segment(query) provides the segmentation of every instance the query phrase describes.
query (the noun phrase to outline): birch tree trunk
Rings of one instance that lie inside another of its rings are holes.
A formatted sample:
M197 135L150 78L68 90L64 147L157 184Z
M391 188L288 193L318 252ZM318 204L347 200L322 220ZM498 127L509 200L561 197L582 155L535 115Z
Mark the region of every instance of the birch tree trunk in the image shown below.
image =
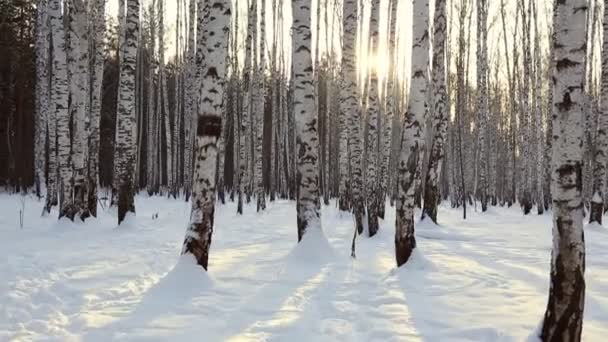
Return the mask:
M580 341L583 319L585 288L584 272L585 268L585 246L583 232L582 171L584 127L584 77L585 53L586 31L584 26L587 10L587 0L566 0L556 2L557 17L554 23L554 55L553 66L554 70L553 85L554 89L553 118L552 194L553 198L553 247L552 251L549 296L540 337L544 341Z
M139 31L139 0L127 0L127 8L124 31L124 40L121 53L123 57L120 67L120 76L118 92L116 145L118 159L114 161L117 165L115 178L118 192L118 224L122 223L128 212L135 213L134 197L135 187L133 180L135 162L136 138L137 134L134 134L136 128L135 95L135 76Z
M608 10L604 10L603 31L603 43L601 53L602 64L601 73L601 83L600 96L601 110L599 114L596 147L595 149L593 177L593 194L591 202L590 218L589 223L596 222L601 225L604 208L604 199L606 175L606 164L608 160L606 153L608 153L608 135L606 130L608 129Z
M369 75L369 80L367 124L367 150L366 154L367 158L366 187L367 215L369 237L374 236L378 230L378 203L379 199L378 166L379 151L378 146L378 122L379 114L378 91L378 80L377 65L371 67ZM372 0L371 5L370 32L370 56L372 58L378 54L379 38L379 14L380 0Z
M243 196L247 190L249 183L249 173L248 164L249 146L248 142L251 138L250 134L250 118L251 94L252 91L250 82L251 82L253 66L252 54L253 38L256 19L256 1L251 1L248 12L247 35L245 45L245 63L242 81L244 88L242 112L240 123L240 158L239 189L237 211L239 214L243 214Z
M87 102L89 91L89 60L88 53L89 47L86 6L82 0L70 0L69 24L70 32L70 62L73 66L73 71L70 78L70 92L71 96L70 107L70 114L73 124L72 128L73 138L71 161L72 161L74 186L73 205L70 211L65 213L72 220L77 213L83 220L89 216L85 199L86 190L85 173L85 159L88 137L85 126L86 113L88 106Z
M447 99L445 69L446 15L446 0L436 0L435 5L433 43L433 66L432 70L433 108L433 117L434 135L432 143L425 183L424 200L424 204L421 221L427 216L434 222L437 223L437 207L440 200L440 194L438 183L441 175L444 156L444 143L447 131L448 119L449 119L447 109L449 105Z
M37 77L36 88L36 111L35 134L35 179L36 193L39 198L41 197L41 188L45 183L45 178L46 161L45 154L50 100L49 57L50 50L49 45L50 32L49 27L48 1L42 0L38 0L37 5L36 60L36 73ZM49 196L47 190L47 197Z
M532 150L533 146L531 133L532 129L532 122L531 107L529 99L531 66L530 25L531 14L529 10L526 14L524 0L520 0L518 4L521 12L523 27L523 72L520 91L522 99L521 102L521 109L520 126L523 134L521 135L523 139L522 145L523 149L522 171L523 180L523 184L521 204L525 215L530 213L532 206L532 198L531 191L532 187L531 180Z
M165 0L159 0L159 21L159 68L159 87L160 93L159 100L162 104L159 108L163 114L165 138L166 160L165 159L166 171L166 183L168 194L171 194L173 187L173 145L171 123L171 115L170 117L167 89L167 79L165 69L165 64L164 55L165 51L164 38L164 4Z
M217 159L217 142L221 134L221 118L223 107L226 61L231 12L231 2L226 0L205 1L203 13L203 30L202 42L206 52L202 68L202 81L201 98L197 121L197 140L195 156L194 178L192 196L192 209L183 247L182 254L192 254L200 266L207 270L209 251L213 229L215 198L215 186Z
M254 99L255 103L255 112L253 114L256 119L256 127L255 170L257 206L257 211L265 210L266 206L263 178L263 138L265 110L265 70L266 66L265 45L266 41L265 20L265 0L261 0L260 23L260 34L258 38L259 56L258 68L255 73L255 88L256 95Z
M397 265L400 266L406 263L416 245L414 230L414 212L416 185L415 177L422 145L425 119L427 107L427 98L426 94L428 79L428 15L428 0L414 0L413 11L414 21L412 35L412 77L410 85L410 98L403 126L401 148L397 173L398 180L397 185L398 189L396 211L395 249Z
M483 212L487 211L488 199L487 160L486 131L488 111L488 98L487 73L487 4L485 0L477 0L477 60L476 64L477 70L477 112L478 128L479 158L479 193Z
M100 124L104 59L105 8L105 0L95 0L94 7L93 25L94 29L92 40L92 53L93 61L91 73L91 102L90 106L91 110L90 116L88 160L88 192L87 205L89 214L97 218L97 204L98 198L97 189L99 165Z
M541 216L544 212L543 178L544 147L543 149L544 141L542 131L542 96L541 92L542 84L542 66L540 46L540 35L538 27L538 17L536 3L532 2L534 26L535 35L534 40L535 63L534 84L533 91L535 99L534 114L536 122L535 131L535 137L536 171L536 191L537 213Z
M294 90L293 98L296 128L297 145L296 149L297 153L297 213L298 241L302 240L308 229L321 230L320 210L317 205L319 198L319 186L318 145L319 141L317 117L315 111L314 82L311 53L311 0L292 0L293 24L293 38L292 63Z
M353 212L355 219L356 230L361 234L363 231L363 218L365 211L363 200L362 165L362 152L363 146L362 139L362 135L360 131L361 115L359 105L357 83L356 54L357 12L357 1L353 0L345 0L343 8L342 23L343 46L342 55L342 88L340 92L340 110L341 114L347 121L349 134L348 145L351 159L350 198Z
M67 72L66 40L65 34L61 2L60 0L52 0L49 7L49 11L52 33L53 55L53 83L51 95L55 113L55 117L50 120L56 120L57 144L57 158L61 180L59 186L61 196L60 201L60 209L59 218L65 216L72 211L72 190L71 192L72 170L69 163L70 151L70 139L69 124L68 101L69 94Z
M396 29L398 0L389 0L390 10L388 40L389 55L387 81L385 94L386 98L386 106L384 114L381 118L382 138L381 153L380 176L380 190L378 208L378 214L380 218L384 219L385 215L385 202L388 191L390 158L391 156L393 117L397 107L398 90L397 81L397 34Z
M147 109L148 127L147 142L148 146L147 171L148 175L147 184L149 194L153 194L157 192L157 171L159 162L157 158L158 145L157 140L157 116L155 83L157 83L155 75L156 65L156 46L155 42L156 38L156 16L155 14L156 4L155 0L153 0L149 8L150 21L149 25L150 43L149 47L150 53L148 76L149 81L148 86L148 105Z

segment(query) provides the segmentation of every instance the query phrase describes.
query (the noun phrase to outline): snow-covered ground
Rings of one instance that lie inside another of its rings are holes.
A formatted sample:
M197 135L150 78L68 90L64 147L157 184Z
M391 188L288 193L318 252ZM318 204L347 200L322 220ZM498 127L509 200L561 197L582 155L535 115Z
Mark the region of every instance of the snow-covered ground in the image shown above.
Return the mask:
M178 258L189 212L189 205L180 200L141 196L136 199L137 217L117 228L114 214L102 210L99 219L91 219L84 224L56 220L56 212L50 217L39 217L43 203L29 197L25 200L24 228L19 227L20 196L0 195L0 341L56 340L65 341L416 341L523 341L533 331L542 317L547 299L551 237L550 215L523 217L519 209L492 208L485 214L470 212L467 221L461 220L461 211L442 207L439 213L441 226L417 225L418 248L409 263L403 269L395 270L393 235L394 210L390 209L378 235L374 238L360 237L357 241L357 260L350 259L353 218L337 211L334 206L322 208L324 231L331 247L323 245L317 236L296 249L295 207L293 202L281 201L271 203L265 212L257 214L254 205L245 208L245 215L238 217L234 203L218 207L208 275L195 266L191 258ZM608 333L608 229L587 225L587 294L583 333L585 341L604 341Z

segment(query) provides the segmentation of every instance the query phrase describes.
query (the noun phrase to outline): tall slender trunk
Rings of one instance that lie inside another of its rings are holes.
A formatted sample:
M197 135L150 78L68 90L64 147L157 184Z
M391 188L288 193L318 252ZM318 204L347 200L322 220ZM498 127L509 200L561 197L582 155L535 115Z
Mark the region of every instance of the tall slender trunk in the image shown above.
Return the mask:
M77 213L83 219L89 216L85 199L87 182L86 177L85 160L88 137L85 126L85 117L87 116L89 87L89 78L90 74L88 53L89 47L86 6L82 0L70 0L69 26L70 30L70 51L69 56L70 64L73 64L73 71L70 78L70 90L71 98L69 111L73 121L72 131L73 135L72 153L71 158L73 169L74 185L73 204L70 211L65 213L72 220Z
M342 55L342 88L340 94L340 107L341 115L346 118L349 129L348 145L351 159L350 198L355 221L356 228L360 235L363 231L363 218L365 211L363 200L362 161L362 152L363 148L362 135L360 131L361 117L359 102L357 85L356 56L355 52L358 14L356 0L345 0L343 8L342 23L343 46Z
M263 178L263 138L266 96L265 87L266 51L265 42L266 44L265 17L265 1L261 1L260 22L260 35L258 36L259 56L259 61L255 75L255 84L254 88L256 93L254 111L252 114L256 119L255 154L255 182L257 202L257 211L265 210L266 206Z
M436 0L435 5L433 43L433 66L432 70L433 98L433 115L434 137L432 143L425 183L424 200L424 205L422 215L422 220L428 215L433 222L437 223L437 208L440 198L438 183L441 177L442 167L444 156L444 143L446 135L448 122L447 101L445 67L446 16L446 0Z
M100 123L102 92L104 57L105 10L106 0L96 0L94 7L94 28L92 50L93 56L93 66L91 72L91 102L90 106L91 110L90 117L89 138L88 177L88 193L87 204L89 213L96 218L97 214L97 205L98 197L97 190L99 166Z
M194 178L192 196L192 210L181 254L192 254L200 266L207 270L209 251L213 230L215 198L215 185L217 161L217 142L221 134L221 117L224 106L222 102L225 82L228 33L230 27L231 7L231 2L227 0L213 0L204 2L203 17L198 18L204 28L202 39L199 40L204 46L206 52L203 64L201 98L197 121L197 140L195 156Z
M314 82L311 53L311 32L310 28L311 18L311 0L293 0L292 4L293 22L293 38L292 63L294 90L293 96L297 145L297 215L298 241L301 241L308 230L322 230L320 212L318 207L319 191L319 181L318 148L319 140L316 115L315 111Z
M49 58L50 49L49 44L50 34L48 8L48 1L42 0L38 0L37 5L36 60L36 104L35 139L35 179L36 193L39 198L41 197L41 188L45 183L45 171L46 167L45 148L46 144L50 97Z
M487 152L486 131L488 111L488 97L487 72L487 4L485 0L477 0L477 60L476 64L477 70L477 109L479 160L479 181L480 185L479 192L483 212L487 211L488 199L487 158Z
M532 205L532 196L531 192L532 186L531 182L532 148L533 147L531 134L532 128L532 122L531 107L529 99L530 85L531 58L530 43L530 26L531 14L529 9L526 14L524 0L520 0L518 4L522 18L523 30L523 72L520 89L521 97L521 109L520 126L523 130L523 144L523 156L522 165L523 187L521 203L525 216L531 211Z
M587 9L587 0L556 1L555 7L554 34L553 42L554 58L552 65L554 69L553 85L554 89L553 116L552 192L553 200L553 244L551 265L549 297L540 336L543 341L580 341L582 329L585 291L585 248L583 228L582 177L584 126L584 79L585 51L581 46L585 46L586 34L584 25Z
M535 68L533 93L535 98L534 115L536 123L535 130L535 146L536 162L535 166L536 170L536 192L537 212L539 215L544 213L543 177L544 148L543 150L544 141L542 131L542 96L541 92L542 82L542 66L540 46L540 35L538 27L538 20L536 3L532 1L532 5L535 37L534 38Z
M367 118L367 148L366 154L367 158L366 187L367 213L369 236L374 236L378 230L378 203L379 199L378 162L379 153L378 144L379 131L378 127L379 111L380 111L378 99L378 74L376 66L372 66L369 75L369 82ZM370 56L377 56L379 48L379 14L380 0L374 0L371 4L370 33Z
M253 66L252 53L254 40L253 37L257 14L256 13L256 1L252 1L248 8L248 21L245 54L246 59L244 69L242 81L244 88L242 112L240 123L240 158L239 189L237 211L239 214L243 214L243 197L249 185L249 177L248 158L250 147L248 143L250 140L250 110L252 97L251 83Z
M69 93L67 71L66 40L61 4L61 0L51 0L49 7L50 22L52 30L53 62L53 84L51 94L51 98L54 108L54 117L50 119L56 122L57 154L57 159L60 178L59 188L61 196L60 201L60 210L59 217L62 217L72 210L71 171L71 167L69 162L70 152L70 142L68 100ZM50 137L53 145L53 137L51 132ZM54 165L50 163L49 168Z
M118 92L118 104L116 142L117 156L116 162L118 174L115 175L118 194L118 224L122 222L128 212L135 213L134 197L135 187L133 180L135 163L136 137L134 133L136 128L135 97L135 74L139 32L139 0L127 0L127 8L124 31L124 41L122 45L122 63L120 67L120 76Z
M608 153L608 136L607 132L608 128L608 10L604 10L603 31L603 42L601 56L602 61L601 76L601 88L600 97L601 109L599 115L594 159L593 180L593 194L591 202L590 223L595 222L602 225L602 218L604 210L604 196L606 184L606 164L608 160L606 153Z
M410 86L410 99L403 126L401 146L398 169L398 190L396 212L395 248L397 265L400 266L406 263L416 245L414 230L414 212L416 185L416 176L422 144L425 119L427 108L427 98L426 94L428 79L428 25L429 7L428 0L414 0L413 13L414 22L412 38L412 78Z
M389 179L389 167L391 154L392 138L393 116L397 109L398 84L397 79L397 33L396 29L398 0L390 0L389 3L390 8L388 40L389 55L387 81L385 91L386 101L384 114L381 118L382 135L380 172L380 188L378 208L378 216L384 219L386 195L387 195Z

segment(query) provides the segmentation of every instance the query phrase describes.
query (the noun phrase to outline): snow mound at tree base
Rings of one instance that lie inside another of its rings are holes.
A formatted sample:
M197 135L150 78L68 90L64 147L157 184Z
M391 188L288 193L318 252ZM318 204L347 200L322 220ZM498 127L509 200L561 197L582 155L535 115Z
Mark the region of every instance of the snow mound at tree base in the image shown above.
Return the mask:
M207 273L197 262L191 253L180 256L174 268L171 270L145 293L140 303L134 311L135 316L146 316L169 311L178 310L185 304L191 302L192 299L201 295L213 287L213 281Z
M146 293L146 297L158 294L162 298L166 294L173 296L183 296L192 293L192 294L213 287L213 282L206 270L196 263L195 257L191 254L186 254L180 256L174 268L170 271L155 285Z
M322 264L335 259L336 253L330 245L321 228L311 227L307 229L307 230L302 239L287 256L286 261L288 264L301 265L310 265L312 266Z
M309 227L300 242L287 254L278 274L279 278L292 277L299 278L308 276L315 273L324 266L335 261L336 261L336 253L329 243L321 228Z

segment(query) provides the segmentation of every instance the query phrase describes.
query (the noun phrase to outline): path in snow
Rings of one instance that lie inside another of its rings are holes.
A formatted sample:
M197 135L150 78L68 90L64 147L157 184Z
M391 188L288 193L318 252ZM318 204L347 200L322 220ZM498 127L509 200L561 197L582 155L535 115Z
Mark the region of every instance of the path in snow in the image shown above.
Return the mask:
M295 209L293 202L281 201L270 203L266 212L256 214L254 204L245 208L245 215L238 216L233 203L218 207L208 275L203 273L187 258L178 258L190 208L184 201L137 196L137 216L117 229L113 213L101 211L100 218L83 224L56 220L55 216L39 218L43 203L28 197L25 202L25 226L20 230L18 216L21 205L19 196L0 195L0 250L3 255L0 274L0 340L167 341L445 341L522 341L533 331L544 313L547 294L551 237L549 215L524 217L517 208L492 208L485 214L472 212L465 222L459 210L442 207L439 213L441 227L426 223L417 225L418 247L408 265L398 271L394 267L394 210L389 208L379 234L372 238L357 238L357 260L349 258L353 223L350 214L341 214L333 207L322 208L324 231L331 247L326 249L319 243L310 244L310 252L293 251L296 244ZM608 229L589 225L586 229L587 253L587 292L584 331L584 341L602 341L608 334Z

